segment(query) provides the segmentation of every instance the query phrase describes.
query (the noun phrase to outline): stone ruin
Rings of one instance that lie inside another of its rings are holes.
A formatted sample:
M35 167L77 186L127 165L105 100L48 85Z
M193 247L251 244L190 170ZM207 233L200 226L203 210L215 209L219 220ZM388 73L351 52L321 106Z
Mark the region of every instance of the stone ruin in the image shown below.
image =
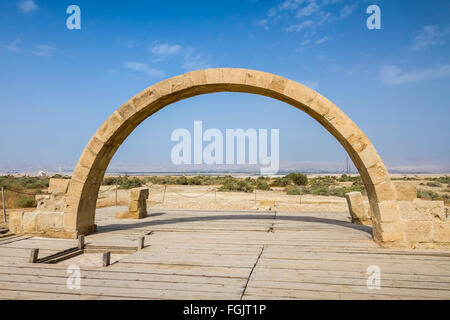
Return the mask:
M141 219L147 217L147 204L146 202L149 196L149 189L144 187L139 188L134 188L130 190L130 199L128 211L119 212L115 213L115 219Z
M417 183L413 181L393 181L397 192L397 202L399 209L399 213L402 224L403 242L407 247L418 248L448 247L450 239L450 220L443 201L425 200L417 198ZM370 206L365 205L361 192L349 192L346 196L352 223L366 225L372 225L370 210Z
M371 225L372 223L371 217L369 212L369 208L364 205L364 201L361 192L351 192L346 194L346 198L349 210L351 217L351 222L355 224L364 225Z
M15 212L11 213L9 221L9 229L12 233L19 234L27 234L50 237L64 237L63 229L64 221L64 210L66 194L70 180L68 179L52 179L50 181L48 190L41 194L35 196L37 204L36 210L32 211ZM146 202L149 196L149 188L135 188L130 190L130 195L129 210L124 212L117 212L114 218L121 219L140 219L147 216L147 206Z
M17 234L23 233L42 236L52 237L61 235L61 230L63 226L65 198L70 179L55 179L51 178L49 182L49 186L48 190L41 194L34 196L37 203L37 208L33 211L12 212L9 219L9 228L10 232Z
M10 230L15 230L40 232L47 236L59 238L75 238L95 232L95 214L100 186L109 163L120 146L140 123L161 109L175 102L202 94L208 94L216 92L237 92L264 95L286 103L304 112L320 123L345 149L358 170L366 188L371 210L368 214L372 224L373 241L384 247L421 247L450 246L450 229L448 219L442 213L443 204L424 202L415 198L411 200L413 190L407 185L395 186L381 158L368 138L348 116L332 102L319 93L296 82L277 75L255 70L232 68L217 68L191 72L162 81L149 87L120 106L98 129L86 146L74 170L64 198L64 212L41 211L37 210L32 213L17 214L10 222ZM362 223L367 221L367 216L358 216L366 211L357 210L358 204L351 202L358 197L348 197L354 216ZM44 203L40 206L45 210L56 209ZM406 206L410 210L405 214Z

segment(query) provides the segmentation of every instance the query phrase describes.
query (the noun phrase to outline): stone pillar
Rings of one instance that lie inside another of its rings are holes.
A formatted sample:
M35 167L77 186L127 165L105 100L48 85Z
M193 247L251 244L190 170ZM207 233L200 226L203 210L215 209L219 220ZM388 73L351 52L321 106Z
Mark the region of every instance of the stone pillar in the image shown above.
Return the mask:
M122 212L118 212L114 215L116 219L141 219L147 217L147 206L146 202L149 196L149 189L144 187L140 188L135 188L130 190L130 195L129 210Z
M346 198L350 214L352 219L352 223L364 225L371 225L372 223L371 219L368 213L368 211L365 207L363 202L363 198L361 192L351 192L346 194Z

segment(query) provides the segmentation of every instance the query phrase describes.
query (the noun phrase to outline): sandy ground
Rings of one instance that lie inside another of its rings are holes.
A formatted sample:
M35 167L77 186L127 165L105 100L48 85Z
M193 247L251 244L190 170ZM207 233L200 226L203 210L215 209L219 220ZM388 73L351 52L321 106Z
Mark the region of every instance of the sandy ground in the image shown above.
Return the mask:
M172 208L195 209L222 210L267 210L269 206L271 210L309 212L347 212L348 210L345 198L326 196L302 195L286 195L282 188L276 189L272 191L262 191L258 190L252 193L236 192L220 192L214 191L221 186L210 186L150 185L150 195L147 204L149 208ZM101 191L110 189L107 185L101 188L97 207L103 207L115 205L115 190ZM129 197L129 190L118 190L117 197L118 201L118 205L127 205ZM271 206L265 201L274 202L274 206Z

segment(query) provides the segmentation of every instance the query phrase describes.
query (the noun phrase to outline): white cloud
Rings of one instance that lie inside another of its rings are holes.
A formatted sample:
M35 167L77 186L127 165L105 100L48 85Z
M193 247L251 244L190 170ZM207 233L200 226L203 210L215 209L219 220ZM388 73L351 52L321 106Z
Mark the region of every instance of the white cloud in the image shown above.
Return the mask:
M55 49L49 45L43 44L44 45L39 45L36 49L31 51L31 53L40 56L50 56Z
M307 17L320 10L320 8L315 1L313 1L308 4L308 5L304 7L297 13L296 17L300 18L305 17Z
M321 44L330 40L331 40L331 38L327 36L324 37L319 39L314 42L314 44L319 45L317 44Z
M351 15L354 10L356 5L346 5L341 9L339 17L342 19L347 17Z
M213 65L207 62L207 59L205 59L202 53L198 53L194 48L187 48L186 51L182 65L182 69L183 68L189 71L203 69L205 69L213 67Z
M268 24L268 20L266 19L263 19L255 21L255 25L258 26L262 27L266 30L270 29L269 28L267 24Z
M278 10L282 11L289 10L293 10L297 8L298 8L299 5L305 2L305 0L285 0L285 1L281 3L278 7Z
M442 31L439 31L437 27L432 25L427 25L421 30L414 40L413 49L416 50L420 50L429 48L437 44L444 44L445 42L444 37L450 32L449 27Z
M180 63L182 68L189 71L192 70L210 68L212 66L201 52L191 47L183 47L178 44L172 44L155 42L149 51L153 54L152 61L153 63L157 63L167 59L176 60L176 63ZM149 68L146 64L140 63L135 63L127 67L135 70L145 72L151 74L155 74L159 75L159 70Z
M169 45L168 43L164 43L158 44L160 43L157 43L150 49L153 54L167 56L167 55L171 55L179 52L182 48L181 46L177 44L173 45Z
M18 45L22 42L20 38L17 38L9 44L5 46L7 50L17 52L21 51L21 50Z
M441 78L450 76L450 65L443 65L433 68L429 68L421 70L417 70L408 72L402 72L402 70L396 66L385 66L381 68L378 75L381 80L386 84L391 85L397 85L407 83L421 82L423 81Z
M310 39L306 39L300 44L303 46L309 45L311 42L311 40Z
M39 8L35 2L33 1L35 0L24 0L19 2L19 8L23 13L28 14L29 14L35 11L39 10Z
M163 74L165 73L160 70L149 67L146 63L134 62L130 61L132 62L127 62L124 64L126 68L136 71L144 73L152 77L159 77L165 75Z
M320 17L320 18L317 23L318 25L322 25L333 20L331 13L327 12L328 13L322 12L319 13Z
M299 32L304 29L313 26L313 24L314 24L312 20L306 20L299 24L294 24L290 26L286 29L286 31L291 32Z
M343 0L286 0L277 6L273 7L268 10L266 19L259 20L263 21L267 19L267 23L277 20L281 17L288 19L293 16L297 18L309 19L300 23L294 23L284 30L290 32L294 31L298 32L308 27L315 28L330 23L342 20L351 15L354 11L356 4L348 5L342 5ZM337 3L341 7L333 8L333 11L339 12L334 16L329 12L327 12L326 7L330 6L335 6Z

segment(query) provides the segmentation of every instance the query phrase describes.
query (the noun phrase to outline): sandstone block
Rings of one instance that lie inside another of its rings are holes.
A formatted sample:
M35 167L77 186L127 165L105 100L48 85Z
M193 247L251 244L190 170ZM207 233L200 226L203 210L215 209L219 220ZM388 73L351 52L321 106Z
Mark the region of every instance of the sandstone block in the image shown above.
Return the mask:
M24 212L19 212L11 212L9 216L9 231L15 234L19 234L23 232L23 228L22 226L23 220L23 216Z
M149 193L149 189L144 187L140 187L142 188L134 188L130 190L130 199L131 201L138 200L144 200L148 199Z
M325 116L329 111L329 110L335 108L334 104L323 96L319 94L318 93L310 105L310 109L316 113L321 116Z
M141 219L146 217L147 216L147 212L136 211L132 212L128 211L123 211L119 212L116 212L115 214L115 218L118 219Z
M424 211L418 209L414 202L410 201L398 201L398 204L400 212L401 218L406 221L430 221L432 220L432 216Z
M61 179L51 178L49 182L49 185L48 192L54 193L52 192L59 192L66 193L70 180L71 179Z
M392 181L396 189L397 193L397 199L401 201L412 201L416 199L417 197L417 183L414 181Z
M399 223L391 223L385 222L387 223L375 224L373 229L374 235L374 240L379 241L383 245L392 246L388 243L396 243L399 245L403 241L403 237L404 229L403 225Z
M37 215L39 211L33 211L31 212L24 212L23 216L22 225L23 230L22 228L23 233L34 233L38 230L36 222L36 215Z
M437 218L443 221L447 220L445 212L445 208L444 203L443 201L437 201L429 200L415 199L413 202L418 210L422 213L429 216Z
M409 242L432 242L432 221L405 221L405 240Z
M364 205L363 198L361 192L351 192L346 194L346 198L350 214L352 219L352 223L361 224L371 224L371 219L367 210Z
M130 190L130 199L129 204L128 211L120 212L115 213L115 219L141 219L147 216L147 201L149 194L149 189L144 187L139 188L134 188Z
M38 195L35 196L35 197L37 204L37 210L42 211L52 211L57 212L57 211L61 212L64 210L65 202L65 193L61 192L54 192L50 194Z
M139 94L131 100L133 103L137 111L139 111L146 107L150 104L156 101L160 96L159 92L152 87L150 87Z
M35 215L36 222L35 223L37 232L43 232L50 229L62 229L63 227L63 212L42 212L38 211Z
M285 87L284 91L284 95L285 95L294 100L299 102L308 107L312 102L316 96L317 92L293 81L289 80L288 80Z
M377 195L377 199L375 199L379 202L388 201L395 201L397 200L397 196L396 191L394 186L391 182L388 175L387 174L386 179L386 180L380 183L373 185L367 187L376 190ZM372 174L370 174L370 178L373 178Z
M372 144L368 145L358 154L362 161L366 167L371 167L373 166L381 160Z
M136 110L135 106L133 103L127 102L117 109L117 112L123 120L127 120L128 119L135 114Z
M390 179L387 171L382 161L378 161L374 166L368 168L367 170L372 180L372 183L376 185L380 184L384 182L390 182Z
M280 93L283 93L285 89L287 80L284 78L278 76L274 76L272 79L271 83L270 83L268 88L273 91Z
M400 213L397 201L386 201L378 203L379 219L381 223L388 222L398 222L400 219Z
M435 220L434 222L433 220L433 240L436 242L444 242L450 244L450 220L448 221L439 221Z

